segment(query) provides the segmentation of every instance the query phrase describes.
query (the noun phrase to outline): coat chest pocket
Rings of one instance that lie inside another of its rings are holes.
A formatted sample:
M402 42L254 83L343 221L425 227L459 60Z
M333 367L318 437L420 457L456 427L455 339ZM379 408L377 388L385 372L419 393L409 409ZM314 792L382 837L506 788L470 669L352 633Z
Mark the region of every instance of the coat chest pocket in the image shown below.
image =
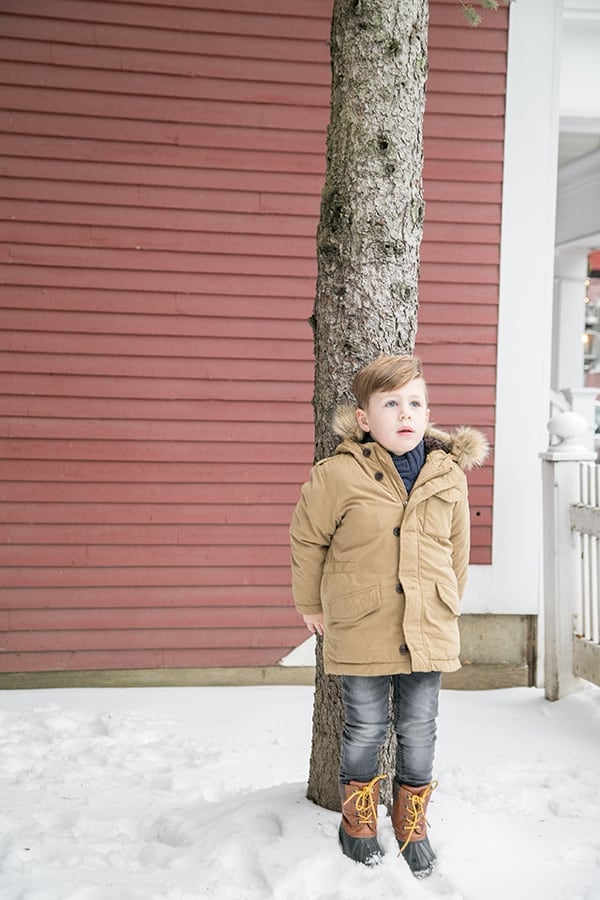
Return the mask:
M451 536L455 505L460 499L461 493L454 488L430 497L421 507L420 523L423 532L432 537L442 539L447 539Z

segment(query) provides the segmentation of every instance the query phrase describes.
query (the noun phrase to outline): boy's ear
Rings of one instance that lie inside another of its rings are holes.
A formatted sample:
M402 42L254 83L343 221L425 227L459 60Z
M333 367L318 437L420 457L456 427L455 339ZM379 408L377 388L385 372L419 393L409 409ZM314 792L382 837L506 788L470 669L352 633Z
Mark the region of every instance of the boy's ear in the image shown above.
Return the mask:
M368 420L366 412L360 408L356 408L356 418L359 426L364 432L368 432L369 430Z

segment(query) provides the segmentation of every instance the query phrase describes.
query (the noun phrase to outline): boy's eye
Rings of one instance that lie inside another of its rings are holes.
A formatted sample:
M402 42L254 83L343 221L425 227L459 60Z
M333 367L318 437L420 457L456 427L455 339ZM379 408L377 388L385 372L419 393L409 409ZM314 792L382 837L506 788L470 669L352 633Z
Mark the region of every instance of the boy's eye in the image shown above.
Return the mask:
M416 407L420 407L421 405L420 401L416 400L412 400L414 401L411 401L411 405Z
M387 407L393 407L397 406L397 401L393 400L389 400L385 405Z

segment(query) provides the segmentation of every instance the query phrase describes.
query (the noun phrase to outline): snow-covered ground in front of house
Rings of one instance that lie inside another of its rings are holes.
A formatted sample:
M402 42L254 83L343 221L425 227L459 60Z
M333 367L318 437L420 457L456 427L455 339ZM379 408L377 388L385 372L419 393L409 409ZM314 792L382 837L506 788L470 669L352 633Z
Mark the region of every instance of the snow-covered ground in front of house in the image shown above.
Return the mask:
M600 900L600 689L590 687L557 703L546 703L541 690L525 688L490 692L442 692L435 775L440 782L429 808L430 836L440 858L435 873L427 881L416 881L398 855L389 820L381 807L380 832L385 854L382 864L369 870L342 857L337 844L338 814L318 808L305 799L311 728L312 689L306 686L304 687L69 689L0 692L0 897L4 900L228 900L391 900L396 898L466 900Z

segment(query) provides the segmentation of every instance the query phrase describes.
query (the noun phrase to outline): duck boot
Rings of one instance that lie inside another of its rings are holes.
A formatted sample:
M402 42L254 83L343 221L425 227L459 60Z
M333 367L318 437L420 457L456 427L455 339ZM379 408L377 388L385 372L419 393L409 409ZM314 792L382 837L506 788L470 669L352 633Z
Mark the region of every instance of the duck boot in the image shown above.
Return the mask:
M340 783L342 818L339 830L339 839L343 853L354 861L369 865L377 864L383 854L377 839L377 810L379 799L379 781L386 776L377 776L369 782L360 782Z
M429 876L433 870L437 858L428 840L426 812L431 794L437 785L435 781L421 787L411 787L394 782L393 793L392 823L401 853L416 878L423 878Z

